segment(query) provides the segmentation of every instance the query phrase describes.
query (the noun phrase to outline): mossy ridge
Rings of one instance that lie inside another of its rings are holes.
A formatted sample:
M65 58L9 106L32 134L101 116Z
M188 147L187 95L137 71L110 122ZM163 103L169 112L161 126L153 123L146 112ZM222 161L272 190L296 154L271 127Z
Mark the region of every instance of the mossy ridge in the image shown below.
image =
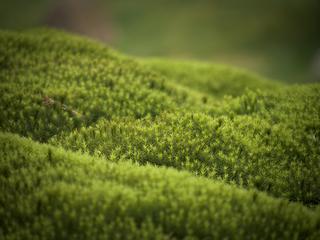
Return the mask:
M45 142L53 135L83 126L87 126L95 122L100 118L111 119L115 117L129 117L142 118L148 115L155 116L165 111L177 111L177 106L194 111L206 109L208 105L214 104L214 98L226 93L220 86L215 92L216 96L212 96L199 90L195 91L189 85L181 84L181 80L175 80L179 75L166 76L160 72L112 50L99 43L58 31L43 29L20 32L12 32L2 31L0 39L1 43L0 48L1 55L0 60L1 69L0 73L1 85L1 106L5 106L1 119L9 120L0 124L1 129L18 133L24 136L30 136L37 140ZM84 116L80 119L75 119L67 113L57 108L47 109L41 103L46 96L65 105ZM192 68L189 73L194 77L198 67L206 82L212 77L213 85L222 83L214 76L221 75L220 71L213 66L206 66L204 71L200 65ZM230 75L245 79L251 77L238 71L223 69ZM38 122L34 123L30 116L37 116ZM244 89L247 82L243 81L240 85ZM179 69L179 65L173 64L173 68ZM201 84L201 79L197 79Z
M260 89L264 91L276 91L284 85L280 83L269 79L265 79L258 75L245 70L233 67L216 64L212 64L204 62L199 62L183 60L174 60L164 59L148 58L146 59L138 59L142 64L154 71L166 77L171 81L189 88L190 89L195 89L206 95L208 97L212 97L216 99L220 99L227 95L235 97L244 94L247 89L255 90Z
M308 205L315 205L320 202L319 181L318 174L320 167L318 160L320 155L320 122L319 93L320 89L318 85L285 87L280 93L266 93L259 91L248 91L243 96L225 101L220 107L209 111L209 114L184 112L162 114L154 119L146 118L138 120L121 118L110 121L102 120L94 126L58 136L50 140L50 143L72 150L86 152L105 157L114 161L128 160L142 164L150 163L161 166L167 166L190 171L194 174L235 183L240 186L259 189L278 197L283 197L293 201L299 201Z
M1 61L2 68L0 72L1 86L1 129L18 133L24 136L30 136L39 141L46 142L51 136L64 131L69 131L80 126L92 124L100 118L111 119L118 116L141 118L148 115L153 117L164 111L169 111L181 106L186 107L195 101L189 100L187 92L167 86L166 79L153 72L144 70L144 67L133 60L116 53L100 44L59 32L39 30L34 32L21 33L1 32L0 43ZM47 97L66 105L83 115L83 119L76 119L60 109L54 108L49 109L40 103ZM37 123L30 119L32 116L37 116Z
M130 237L134 239L202 239L206 238L219 239L226 237L240 239L256 238L263 239L277 238L286 239L316 239L320 235L319 228L320 220L318 212L314 212L298 204L292 204L285 200L277 200L255 191L245 191L222 183L194 177L185 172L151 166L138 166L128 163L114 163L98 158L69 152L49 145L41 144L7 133L0 133L0 150L2 158L0 165L1 174L0 219L2 228L0 235L2 239L32 239L36 237L48 239L77 239L81 237L98 239L106 237L112 239L121 239Z

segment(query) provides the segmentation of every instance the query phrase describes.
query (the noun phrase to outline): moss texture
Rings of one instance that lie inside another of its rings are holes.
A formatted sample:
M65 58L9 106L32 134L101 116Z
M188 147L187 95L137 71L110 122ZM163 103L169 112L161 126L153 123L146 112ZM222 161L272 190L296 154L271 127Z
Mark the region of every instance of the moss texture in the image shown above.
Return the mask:
M224 237L235 239L315 239L319 238L320 218L319 210L320 190L320 85L284 85L240 69L195 62L172 61L161 59L135 59L120 54L96 42L56 31L42 29L23 32L0 32L0 156L1 203L0 212L0 237L6 239L106 239L220 239Z

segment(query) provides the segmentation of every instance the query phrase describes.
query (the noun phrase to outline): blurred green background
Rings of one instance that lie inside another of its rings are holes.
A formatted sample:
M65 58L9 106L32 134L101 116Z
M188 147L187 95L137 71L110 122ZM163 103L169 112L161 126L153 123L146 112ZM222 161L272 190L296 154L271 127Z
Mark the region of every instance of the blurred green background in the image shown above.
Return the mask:
M320 74L320 0L178 0L58 0L0 0L0 29L24 29L43 26L50 26L85 35L106 42L113 47L127 54L144 57L164 57L200 60L233 65L253 70L268 77L289 82L307 82L319 80Z

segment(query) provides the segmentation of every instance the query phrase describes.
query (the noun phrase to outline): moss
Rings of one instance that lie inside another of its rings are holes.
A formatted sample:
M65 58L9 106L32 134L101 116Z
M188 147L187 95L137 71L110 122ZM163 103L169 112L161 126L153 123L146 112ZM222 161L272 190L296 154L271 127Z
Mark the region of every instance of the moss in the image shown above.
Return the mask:
M161 166L167 166L190 171L196 175L204 176L214 179L220 179L248 188L253 187L279 197L284 197L294 201L300 201L306 204L318 204L320 200L318 173L320 169L318 162L320 152L319 148L320 136L319 108L315 107L319 101L319 87L315 85L302 87L292 87L282 90L281 94L254 92L249 91L240 97L225 101L221 107L210 109L208 113L201 112L197 113L181 112L163 114L153 119L115 119L111 121L101 120L95 125L53 138L50 142L72 150L79 150L117 160L128 159L141 164L150 163Z
M0 238L13 239L56 238L99 238L122 239L127 236L137 239L223 238L277 238L284 239L317 238L319 234L319 213L317 209L320 201L319 163L320 149L320 85L284 85L242 70L202 63L136 59L122 55L99 43L53 30L40 29L23 32L0 32L0 115L1 187L0 208Z
M203 62L182 61L163 59L143 59L138 60L147 67L167 77L172 81L189 88L190 89L195 89L218 100L226 95L234 96L233 97L242 95L246 89L261 89L265 90L278 89L282 84L271 80L262 78L262 77L242 69L233 68L229 66L219 65L215 65Z
M86 238L95 239L99 238L121 239L125 238L136 239L171 239L176 238L205 239L219 239L225 237L243 239L259 237L288 239L315 238L319 235L319 216L307 208L281 200L271 198L262 193L241 190L223 183L195 177L185 172L151 166L142 167L125 162L116 164L101 158L96 158L69 152L46 145L41 145L14 135L0 133L1 171L1 191L0 202L5 208L0 211L1 230L0 235L2 239L33 239L37 237L47 239L73 239ZM2 173L11 170L6 176Z

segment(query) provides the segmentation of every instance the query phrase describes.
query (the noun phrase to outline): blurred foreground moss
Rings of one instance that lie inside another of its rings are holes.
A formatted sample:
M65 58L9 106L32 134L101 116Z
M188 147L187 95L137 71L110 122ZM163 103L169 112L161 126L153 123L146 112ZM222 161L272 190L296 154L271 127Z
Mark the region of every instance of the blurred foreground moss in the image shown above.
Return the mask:
M185 172L151 166L142 167L128 163L113 163L100 158L95 158L69 152L46 145L41 145L14 135L0 133L0 152L2 157L0 165L1 195L0 221L1 225L0 238L5 239L151 239L219 239L223 238L244 239L252 238L267 239L273 238L290 239L317 239L319 234L320 215L298 204L292 204L285 200L277 200L255 191L244 191L228 185L203 178L196 178Z

